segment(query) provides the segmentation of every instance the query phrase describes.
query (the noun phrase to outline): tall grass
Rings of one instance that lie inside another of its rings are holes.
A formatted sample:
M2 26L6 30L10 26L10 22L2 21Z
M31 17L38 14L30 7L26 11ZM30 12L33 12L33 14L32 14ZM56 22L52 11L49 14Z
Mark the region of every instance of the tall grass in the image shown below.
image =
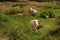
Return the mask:
M0 20L1 18L0 23L0 31L1 29L0 34L2 35L6 35L10 37L11 37L11 40L27 40L27 36L24 36L25 34L30 32L30 28L28 27L31 25L28 24L28 20L21 18L17 17L16 18L14 17L13 17L9 16L11 17L1 14L0 15ZM25 20L26 20L26 21L25 22ZM13 29L14 29L14 30L13 31ZM11 36L9 36L9 35L10 35Z
M56 28L54 24L56 21L55 21L55 18L43 19L39 17L34 17L34 16L32 16L25 14L21 16L19 15L19 16L14 16L14 14L17 14L17 13L23 13L24 11L23 12L22 11L20 12L20 9L19 9L18 12L17 9L14 9L14 10L12 9L12 11L11 10L6 11L7 15L4 15L3 13L0 13L0 35L3 35L4 36L4 35L7 35L8 37L10 37L10 40L54 40L54 37L50 34L51 31L54 31L54 29L56 29L58 26ZM30 20L32 20L32 19L39 19L40 24L42 24L44 27L43 27L36 32L32 31L32 28L31 28L30 23L29 24ZM44 14L47 13L46 15L48 14L49 15L48 13L53 13L52 11L47 11L45 10L45 11L43 11ZM57 16L58 16L60 11L57 9L57 11L55 11L55 9L54 10L56 14L58 14ZM39 11L40 12L40 10ZM41 6L40 6L41 7ZM47 6L46 7L47 7ZM51 6L52 7L52 6ZM48 9L49 9L49 8ZM22 9L23 10L23 9ZM16 11L17 11L17 12ZM46 12L45 11L46 11ZM11 16L10 16L11 15ZM38 16L38 15L37 15ZM40 15L39 15L40 16ZM60 21L60 20L59 21ZM59 26L60 27L60 26ZM53 33L53 32L52 32ZM58 35L59 36L59 35ZM57 38L56 38L57 39Z
M13 4L12 7L20 6L18 7L22 8L24 7L28 4L21 3L17 4L19 3L15 4Z
M58 3L54 4L49 4L41 5L37 5L38 8L50 9L60 9L60 4Z
M14 8L11 9L6 11L5 14L8 15L13 15L19 13L23 13L25 11L22 9L12 9Z
M4 27L0 29L3 31L0 31L0 34L6 35L5 34L11 38L11 40L51 40L51 34L49 37L49 33L51 29L52 31L53 27L49 25L47 27L45 26L37 31L38 32L32 32L31 29L32 31L30 24L29 23L31 19L28 17L24 18L26 17L21 18L23 17L11 16L6 15L2 17L5 18L5 16L9 17L7 19L9 18L10 19L6 21L5 24L1 24L5 26ZM3 22L5 21L0 21ZM0 18L2 18L1 16ZM3 20L4 20L4 19L3 18ZM47 36L47 34L48 34L48 35Z

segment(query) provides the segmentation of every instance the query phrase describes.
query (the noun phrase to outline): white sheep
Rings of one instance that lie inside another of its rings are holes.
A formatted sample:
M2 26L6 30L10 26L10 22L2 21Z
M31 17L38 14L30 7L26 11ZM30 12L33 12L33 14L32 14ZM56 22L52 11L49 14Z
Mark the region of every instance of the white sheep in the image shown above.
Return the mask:
M33 29L35 29L36 32L37 30L38 25L39 27L39 20L35 19L36 20L31 20L30 23Z
M37 12L37 10L32 8L30 8L30 13L34 16L36 16Z

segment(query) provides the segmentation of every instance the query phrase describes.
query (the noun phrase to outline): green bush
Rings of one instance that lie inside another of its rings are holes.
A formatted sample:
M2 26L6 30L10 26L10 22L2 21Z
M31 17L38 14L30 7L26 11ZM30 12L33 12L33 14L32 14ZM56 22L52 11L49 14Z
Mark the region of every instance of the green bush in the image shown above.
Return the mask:
M25 11L22 9L11 9L9 10L8 10L4 13L7 15L13 15L19 13L23 13Z
M54 12L51 10L46 10L48 11L43 11L40 15L40 17L45 18L54 18L55 16Z

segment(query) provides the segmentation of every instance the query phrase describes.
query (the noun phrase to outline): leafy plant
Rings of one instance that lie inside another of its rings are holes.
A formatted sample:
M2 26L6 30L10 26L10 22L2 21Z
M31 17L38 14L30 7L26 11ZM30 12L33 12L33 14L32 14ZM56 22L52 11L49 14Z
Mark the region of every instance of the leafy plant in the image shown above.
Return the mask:
M46 10L48 11L43 11L40 15L40 17L45 18L54 18L55 16L54 12L51 10Z

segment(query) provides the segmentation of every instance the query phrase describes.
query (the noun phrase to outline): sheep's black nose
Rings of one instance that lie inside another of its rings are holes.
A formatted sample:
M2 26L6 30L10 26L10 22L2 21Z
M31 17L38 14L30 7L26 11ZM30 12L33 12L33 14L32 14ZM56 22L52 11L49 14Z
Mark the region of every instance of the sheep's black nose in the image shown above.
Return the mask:
M36 28L39 29L43 27L43 25L40 25Z

